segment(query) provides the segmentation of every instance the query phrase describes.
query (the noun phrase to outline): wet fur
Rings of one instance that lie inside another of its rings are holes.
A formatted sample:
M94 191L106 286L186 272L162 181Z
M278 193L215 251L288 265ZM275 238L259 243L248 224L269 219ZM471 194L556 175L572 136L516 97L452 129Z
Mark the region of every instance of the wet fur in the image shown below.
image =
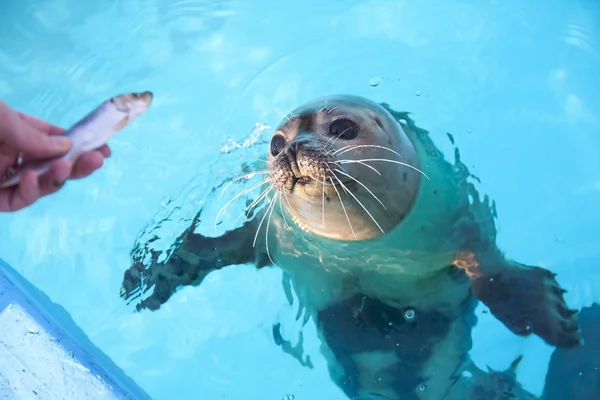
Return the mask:
M339 241L317 236L286 222L278 212L273 212L269 235L260 234L254 247L253 242L262 214L257 214L242 227L228 232L220 238L209 238L193 232L202 213L178 239L167 263L157 263L157 254L153 254L150 266L135 258L132 267L125 272L122 296L130 301L149 289L151 294L136 305L138 309L157 310L180 286L200 284L207 274L229 265L251 263L260 268L271 265L271 257L290 279L302 306L315 321L332 378L351 399L448 399L483 399L481 393L493 393L502 399L490 374L475 370L467 355L471 347L471 330L477 321L473 311L478 299L486 303L493 314L518 335L538 334L553 346L572 347L578 343L577 320L567 308L560 289L552 274L541 268L522 265L506 260L495 244L494 208L486 197L481 201L474 185L466 180L470 175L456 152L454 165L446 162L425 131L417 128L407 114L395 112L383 105L397 121L406 121L405 131L416 148L431 180L423 182L414 207L399 226L385 236L366 242ZM534 398L515 384L502 390L513 398L524 400ZM463 371L477 371L472 379L462 378ZM266 254L267 242L271 248L270 256Z

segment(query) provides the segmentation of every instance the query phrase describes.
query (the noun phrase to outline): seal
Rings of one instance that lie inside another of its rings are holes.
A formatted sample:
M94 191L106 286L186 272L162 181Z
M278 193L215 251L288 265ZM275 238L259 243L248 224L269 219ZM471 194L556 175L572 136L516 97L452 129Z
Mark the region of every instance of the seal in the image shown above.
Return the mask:
M577 400L600 399L600 305L597 301L579 311L579 320L583 342L583 345L576 348L556 348L551 356L541 400L560 400L564 399Z
M468 355L472 345L471 331L477 320L474 311L478 301L483 302L494 316L518 336L537 335L551 345L567 349L580 345L577 312L568 308L555 274L541 267L531 266L506 258L496 244L495 207L486 195L482 201L457 151L454 165L446 161L425 130L418 128L406 113L396 112L387 105L349 94L316 99L291 112L279 125L270 139L263 193L248 206L246 223L213 238L195 232L202 215L201 209L187 229L177 238L166 260L159 262L155 252L145 264L143 255L134 255L132 265L124 274L121 295L127 302L138 298L137 309L157 310L182 286L199 285L208 274L232 265L252 264L259 268L274 266L281 268L297 295L304 312L314 320L332 379L352 399L477 399L494 392L497 398L534 399L517 384L499 389L497 375L512 377L517 364L484 380L485 371L474 371ZM277 343L284 343L275 333Z

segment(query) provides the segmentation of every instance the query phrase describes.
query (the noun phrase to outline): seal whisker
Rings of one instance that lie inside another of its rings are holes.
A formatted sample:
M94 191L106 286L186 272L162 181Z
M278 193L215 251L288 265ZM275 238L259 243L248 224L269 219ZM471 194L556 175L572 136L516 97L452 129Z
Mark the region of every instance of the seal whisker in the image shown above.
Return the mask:
M272 109L273 110L279 114L284 118L287 120L285 121L290 121L290 118L282 112L277 109L273 107L271 107Z
M361 148L378 148L386 150L391 152L397 155L402 159L402 155L390 148L385 146L375 145L350 145L341 148L333 152L332 155L340 155L349 151L354 150Z
M344 190L346 192L351 196L354 198L354 199L363 209L369 216L381 231L381 232L385 234L385 231L384 231L376 220L363 204L344 184L339 178L331 169L328 164L327 167L329 170L333 175Z
M221 193L221 198L225 192L231 185L240 180L247 178L251 178L257 175L263 175L268 174L271 172L268 170L264 170L260 171L257 171L244 174L234 179L227 184L223 189Z
M289 198L288 194L284 192L285 198L287 203L290 208L294 213L295 214L299 217L300 215L292 206L290 202L289 203Z
M377 161L388 162L406 166L422 174L425 178L429 179L429 177L421 170L409 164L402 162L394 160L377 158L378 159L373 159L351 160L345 160L331 161L334 163L363 163L369 161L374 162L372 161Z
M285 226L289 229L290 227L289 222L288 224L287 219L283 210L282 200L282 196L280 194L279 199L280 213L281 213Z
M328 139L325 145L325 147L326 149L328 145L330 149L326 153L326 155L328 155L332 148L332 147L338 139L340 137L345 133L354 128L355 127L351 126L342 131L341 133L334 137L333 136ZM333 139L333 142L330 143L331 139Z
M340 201L341 206L348 222L350 228L352 232L354 237L356 237L356 235L353 228L350 220L342 200L341 196L334 183L330 176L329 179Z
M247 208L240 213L236 219L232 222L231 227L232 228L235 223L241 216L250 212L253 208L257 206L259 202L267 196L273 189L274 188L270 186L262 192Z
M325 175L323 175L322 190L322 225L324 228L325 224L325 182Z
M269 213L270 206L273 204L269 204L269 205L267 208L266 213L265 211L258 226L254 237L253 244L253 248L255 247L257 238L260 231L260 229L265 219Z
M271 224L271 219L275 205L279 197L280 200L280 194L281 193L277 192L274 197L270 206L270 210L271 211L267 210L269 215L267 222L265 233L265 241L267 254L272 264L275 264L270 254L268 243L268 236L269 228Z
M268 180L266 179L242 191L235 196L230 200L221 208L219 212L215 218L215 225L214 227L216 231L216 228L217 222L220 216L233 201L245 194L255 189L268 182Z
M344 175L353 180L363 187L366 190L381 204L384 209L387 209L383 203L381 201L368 187L358 180L352 176L341 170L336 168L336 171Z
M268 195L273 188L274 187L270 186L262 192L257 199L255 199L248 207L248 211L252 210L252 208L256 207L258 203Z
M308 210L310 212L311 209L313 204L314 196L314 191L312 191L310 198Z
M371 169L377 173L378 175L382 176L382 174L374 167L361 161L357 161L356 163L364 166ZM340 167L342 166L338 164Z

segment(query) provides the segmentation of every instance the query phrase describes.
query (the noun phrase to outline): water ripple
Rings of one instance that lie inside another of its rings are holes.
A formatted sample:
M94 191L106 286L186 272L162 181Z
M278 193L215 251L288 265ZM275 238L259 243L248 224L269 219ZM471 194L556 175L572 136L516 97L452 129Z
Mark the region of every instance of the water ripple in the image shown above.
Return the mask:
M592 55L595 59L600 60L600 57L598 53L595 49L595 47L590 30L584 26L573 23L568 25L567 30L564 41L569 44L575 46L584 51Z

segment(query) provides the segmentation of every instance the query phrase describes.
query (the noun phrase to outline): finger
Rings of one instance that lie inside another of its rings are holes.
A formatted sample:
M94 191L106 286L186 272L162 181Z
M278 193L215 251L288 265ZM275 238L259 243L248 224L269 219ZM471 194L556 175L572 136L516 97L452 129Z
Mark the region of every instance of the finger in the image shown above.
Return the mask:
M18 112L4 108L3 115L2 128L0 132L5 143L32 158L47 158L61 155L67 152L70 148L72 144L70 139L61 135L49 135L36 127L22 118Z
M15 166L18 156L18 154L13 151L7 151L3 154L2 149L0 149L0 171L5 171L14 166ZM2 147L0 144L0 148Z
M31 115L29 115L19 111L16 111L21 119L36 129L47 134L52 135L57 135L62 134L66 131L62 127L56 126Z
M97 151L99 151L104 157L105 158L109 158L112 154L112 152L109 146L108 145L104 145L97 149Z
M38 182L38 177L36 171L26 171L23 175L19 185L13 188L4 190L0 195L0 210L5 211L17 211L32 204L40 198L40 192Z
M36 129L25 122L19 120L11 125L4 135L5 143L22 152L30 158L47 158L59 156L66 153L71 147L71 139L60 135L51 136Z
M104 156L99 150L95 150L84 154L79 157L75 163L71 175L71 179L78 179L83 178L88 176L95 171L103 166L104 160Z
M64 186L64 184L69 178L72 171L72 164L63 158L52 163L48 172L39 178L40 196L45 196L54 193Z

